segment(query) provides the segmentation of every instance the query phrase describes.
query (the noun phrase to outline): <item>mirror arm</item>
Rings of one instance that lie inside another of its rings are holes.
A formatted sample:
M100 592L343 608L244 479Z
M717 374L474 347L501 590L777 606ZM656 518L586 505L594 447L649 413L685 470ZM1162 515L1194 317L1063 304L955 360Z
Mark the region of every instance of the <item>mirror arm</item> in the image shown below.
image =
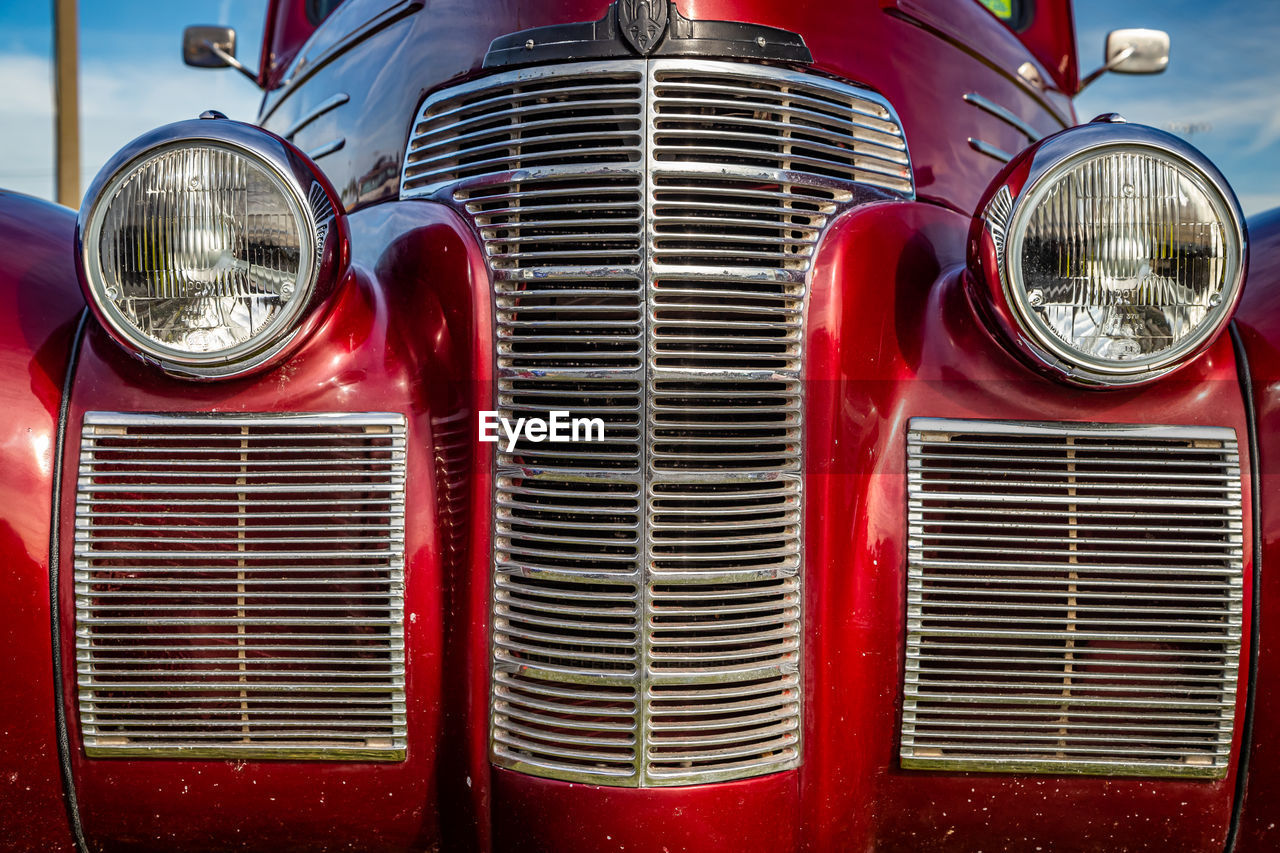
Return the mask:
M247 77L257 86L259 82L257 73L250 70L231 54L227 52L218 45L210 41L205 41L204 44L210 51L213 54L226 63L226 65L238 71Z
M1130 44L1116 54L1103 66L1089 74L1081 80L1077 89L1077 94L1104 74L1115 69L1132 55L1137 49L1135 45Z

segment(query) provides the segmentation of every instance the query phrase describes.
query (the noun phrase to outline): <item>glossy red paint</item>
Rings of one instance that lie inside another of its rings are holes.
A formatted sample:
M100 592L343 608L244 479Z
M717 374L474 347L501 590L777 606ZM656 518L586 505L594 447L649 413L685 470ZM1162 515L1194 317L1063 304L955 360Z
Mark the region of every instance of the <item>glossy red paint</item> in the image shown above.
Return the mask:
M1280 848L1280 827L1275 804L1280 801L1280 573L1274 568L1280 565L1280 209L1250 220L1251 255L1250 278L1236 320L1249 360L1258 430L1261 504L1262 571L1259 598L1261 610L1251 754L1236 849L1240 853L1262 853Z
M504 770L494 770L495 802L502 805L495 824L495 849L515 853L561 853L565 851L626 851L630 853L704 853L708 851L732 851L736 853L764 853L799 850L804 832L799 812L787 807L798 800L798 774L793 771L719 785L644 790L601 787L540 779Z
M1045 67L1049 70L1053 84L1062 92L1073 95L1078 91L1080 78L1077 55L1072 0L1043 1L1036 3L1029 22L1023 31L1019 33L1020 39Z
M993 15L976 2L947 2L943 0L880 0L881 6L887 11L926 28L964 50L968 50L996 71L1010 77L1024 89L1024 94L1051 104L1061 102L1059 95L1074 93L1075 55L1074 30L1069 0L1030 0L1026 27L1020 31L1011 30L1005 23L992 24ZM1028 63L1034 75L1027 73L1022 63ZM974 33L983 33L982 37L975 39Z
M264 25L264 35L258 72L258 83L263 88L269 90L279 86L287 69L304 43L317 29L307 15L307 0L269 0Z
M83 304L75 280L73 256L68 251L75 223L73 211L28 197L0 191L0 377L0 405L5 413L0 431L0 494L5 495L4 518L0 525L0 573L5 615L0 621L0 669L7 687L0 708L0 823L0 851L70 850L73 846L57 756L54 713L49 582L50 486L54 462L57 418L72 339Z
M288 364L249 379L199 384L169 378L127 356L96 326L87 335L71 403L66 447L76 448L84 411L400 411L410 422L406 616L410 745L405 763L88 759L80 749L75 700L71 577L61 587L64 689L81 813L93 849L609 851L765 851L1220 850L1230 822L1237 762L1224 780L1206 782L903 771L897 759L903 661L906 543L904 433L910 416L1215 425L1235 428L1248 463L1247 424L1231 342L1223 337L1178 374L1139 389L1097 392L1071 387L1024 367L980 323L965 286L964 261L972 207L999 166L966 145L971 134L1012 149L1019 133L962 101L965 91L980 91L1047 132L1072 117L1062 92L1032 92L1008 64L1059 55L1066 36L1029 29L1020 39L974 4L940 0L869 0L853 4L751 0L680 0L688 16L755 21L802 32L824 72L864 81L888 96L904 121L922 201L874 203L848 212L830 227L811 277L806 331L805 754L800 770L732 783L671 789L617 789L542 780L490 767L488 756L493 445L473 442L476 411L494 407L491 292L483 254L468 224L438 204L390 200L409 123L423 93L450 78L474 72L491 37L524 27L601 17L604 0L540 3L446 0L424 5L350 0L309 46L324 63L266 100L270 126L283 128L338 90L352 101L306 127L312 142L345 133L348 145L322 164L351 204L352 273L334 295L333 309ZM12 673L31 689L0 709L0 759L36 784L19 814L0 814L0 827L17 826L13 849L64 848L68 839L51 732L53 709L47 598L48 491L52 430L71 316L80 304L70 263L70 215L0 198L0 249L25 243L0 270L0 295L16 307L3 313L0 358L22 382L2 385L19 416L1 448L12 493L43 496L8 511L14 541L2 543L17 614L4 628ZM1280 306L1263 289L1242 309L1267 436L1280 432ZM1258 737L1241 850L1275 849L1267 811L1279 788L1280 740ZM1280 652L1264 641L1260 655L1273 689L1258 692L1259 723L1277 729ZM61 539L70 542L77 453L66 451ZM1266 551L1280 557L1280 510L1266 503ZM347 43L342 38L390 7L399 16ZM1041 65L1068 92L1074 67ZM1280 619L1280 590L1269 587L1263 611ZM464 422L462 447L445 439L446 423ZM1039 0L1047 15L1069 13L1066 0ZM1252 538L1246 522L1246 638ZM1243 676L1235 732L1239 743L1247 680ZM467 477L449 479L458 458Z
M492 791L488 748L490 576L493 444L475 442L477 411L494 408L492 322L492 301L483 253L468 226L448 208L422 202L403 202L377 206L352 217L354 243L358 252L381 257L376 269L381 280L410 283L402 291L408 295L427 290L437 295L454 345L452 373L432 370L426 381L453 387L451 409L462 413L468 477L460 484L464 528L446 566L442 592L446 606L443 671L442 713L439 761L439 805L445 850L490 850Z
M483 291L474 284L473 249L451 214L433 206L416 205L411 218L395 205L351 220L369 251L357 255L356 270L337 291L331 316L287 366L252 379L210 384L171 379L129 357L97 327L88 334L77 374L67 433L67 448L77 448L84 411L400 411L409 417L409 480L414 483L406 505L406 619L408 726L413 733L406 762L382 764L353 762L265 762L87 759L79 748L72 642L74 613L71 579L66 576L61 590L64 646L64 677L75 775L87 837L96 848L168 851L181 848L278 850L357 849L369 851L424 849L439 843L441 730L446 727L441 687L445 672L446 576L455 557L444 550L455 538L454 521L441 513L443 486L437 475L439 458L456 449L444 445L439 425L464 410L462 372L469 358L470 313L457 294ZM71 542L77 453L69 449L64 477L63 541Z

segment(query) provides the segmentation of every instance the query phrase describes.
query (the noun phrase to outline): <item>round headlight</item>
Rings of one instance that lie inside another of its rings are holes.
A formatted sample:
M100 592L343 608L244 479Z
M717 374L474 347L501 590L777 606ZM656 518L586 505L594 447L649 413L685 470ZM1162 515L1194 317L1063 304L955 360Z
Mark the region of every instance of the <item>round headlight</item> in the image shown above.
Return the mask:
M265 363L296 335L302 318L314 302L327 256L334 208L331 191L316 183L288 144L260 130L224 120L181 122L136 142L104 170L91 194L81 221L82 260L90 298L105 326L125 347L171 371L200 378L239 375Z
M1092 384L1130 384L1147 381L1180 366L1211 342L1229 319L1240 296L1245 247L1242 219L1234 194L1216 169L1199 153L1171 135L1143 127L1120 124L1093 124L1061 133L1017 158L998 180L980 219L995 255L995 314L1020 349L1071 379ZM984 267L981 246L975 240L978 267Z

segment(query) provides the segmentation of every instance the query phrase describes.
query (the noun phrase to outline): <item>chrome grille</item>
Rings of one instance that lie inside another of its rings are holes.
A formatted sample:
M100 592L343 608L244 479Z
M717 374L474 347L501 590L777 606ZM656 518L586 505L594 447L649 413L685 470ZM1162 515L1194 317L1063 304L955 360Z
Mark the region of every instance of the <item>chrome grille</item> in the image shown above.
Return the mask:
M1030 424L912 419L908 434L909 508L908 629L901 756L904 767L1021 772L1067 772L1153 776L1225 776L1230 755L1241 641L1243 561L1240 462L1234 430L1215 428Z
M504 418L546 417L551 410L604 419L605 442L540 442L498 447L495 497L492 755L495 763L536 775L617 785L678 785L744 777L795 767L800 755L802 328L807 276L817 241L832 216L859 200L912 195L906 144L888 104L866 90L813 75L749 64L666 59L575 63L524 69L472 81L428 97L416 119L406 158L401 195L434 198L461 208L475 224L488 256L495 298L498 410Z
M75 536L76 657L81 731L86 754L250 758L401 759L406 747L403 619L405 420L394 414L195 416L89 412L84 416L76 497Z

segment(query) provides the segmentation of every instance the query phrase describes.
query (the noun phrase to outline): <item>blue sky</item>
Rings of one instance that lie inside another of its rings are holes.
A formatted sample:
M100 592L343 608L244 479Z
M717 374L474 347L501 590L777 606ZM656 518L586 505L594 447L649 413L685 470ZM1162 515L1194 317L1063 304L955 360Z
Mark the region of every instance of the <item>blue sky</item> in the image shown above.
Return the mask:
M250 67L256 69L267 0L80 0L81 192L115 150L148 129L180 119L194 117L207 108L218 108L233 118L254 120L261 94L252 83L232 70L189 69L180 59L183 27L192 24L224 24L238 29L237 56ZM52 0L0 0L0 186L44 197L52 197Z
M1197 146L1223 171L1237 193L1247 214L1280 206L1280 0L1075 0L1077 35L1082 73L1101 65L1106 31L1119 28L1144 27L1168 30L1171 37L1171 64L1166 72L1155 76L1105 74L1077 98L1077 113L1083 122L1102 112L1118 111L1131 121L1171 130Z
M1075 0L1082 70L1100 65L1105 33L1114 28L1144 26L1169 30L1172 38L1171 66L1159 76L1105 75L1077 100L1080 119L1115 110L1133 121L1161 127L1184 136L1216 162L1234 186L1248 214L1280 205L1280 57L1280 0ZM260 95L249 82L233 71L188 69L180 61L180 42L183 26L199 23L231 25L239 32L239 58L256 68L266 0L80 0L82 190L107 158L130 139L155 126L217 108L235 118L253 120ZM51 39L51 0L0 0L0 186L46 197L52 196Z

